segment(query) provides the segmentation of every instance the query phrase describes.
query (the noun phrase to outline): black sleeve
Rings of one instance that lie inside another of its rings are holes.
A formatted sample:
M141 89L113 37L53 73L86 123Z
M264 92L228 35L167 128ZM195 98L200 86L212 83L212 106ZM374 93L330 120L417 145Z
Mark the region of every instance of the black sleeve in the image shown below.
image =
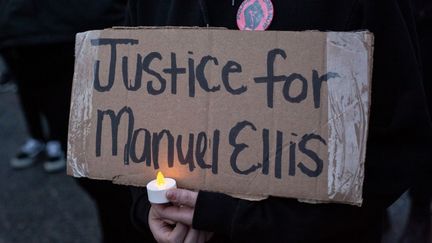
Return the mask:
M133 204L132 202L131 213L131 219L134 226L138 229L143 232L148 232L149 230L148 220L148 216L151 205L148 200L146 188L144 187L135 187L131 186L130 189L132 196Z
M431 155L428 141L431 137L431 130L423 87L418 46L418 41L415 29L414 22L409 0L385 0L381 1L363 0L357 16L362 20L362 26L375 33L375 42L374 65L372 87L372 100L369 135L367 147L364 193L366 203L379 204L383 207L387 207L412 185L414 179L422 169L421 162Z
M324 204L314 205L302 203L291 199L271 198L258 202L253 202L237 199L219 193L199 192L193 224L196 229L213 231L227 236L234 242L339 242L337 239L344 239L340 242L379 242L381 217L384 210L409 188L416 171L422 170L418 166L422 156L430 153L423 142L430 136L430 127L428 121L419 65L417 38L413 29L413 20L410 11L401 8L407 6L407 0L360 0L354 9L349 28L358 29L367 29L375 34L374 65L372 87L372 104L363 196L364 202L362 207L332 204Z
M344 240L340 242L374 242L374 239L379 239L380 220L381 216L378 209L356 207L347 205L327 204L313 204L301 203L293 199L272 197L256 202L233 198L224 194L200 191L197 201L193 222L193 228L209 231L228 237L231 242L337 242L339 238ZM363 223L367 221L371 222L367 226Z

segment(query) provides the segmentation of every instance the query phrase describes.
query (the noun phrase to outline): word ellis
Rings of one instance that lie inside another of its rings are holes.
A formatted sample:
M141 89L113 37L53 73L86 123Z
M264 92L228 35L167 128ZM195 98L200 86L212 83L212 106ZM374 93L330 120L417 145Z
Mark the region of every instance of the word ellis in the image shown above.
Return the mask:
M196 87L196 82L198 82L199 88L206 92L217 92L221 90L221 85L210 86L204 72L209 65L219 66L219 60L215 57L209 55L202 57L198 65L195 65L195 61L193 57L193 52L189 51L188 67L178 67L176 53L171 53L170 59L171 65L161 70L155 70L151 68L151 64L156 61L162 61L164 57L158 52L151 52L144 56L138 53L136 55L136 63L135 76L133 84L129 81L129 56L123 56L121 61L123 82L125 87L128 91L136 91L142 88L143 71L158 81L148 79L146 87L148 94L153 95L159 95L165 92L171 92L171 94L177 94L177 83L179 75L188 75L188 93L189 97L195 97ZM275 83L284 82L282 91L285 101L292 103L299 103L307 99L308 83L306 78L300 74L296 73L292 73L289 75L274 75L274 66L277 56L287 59L287 55L285 51L281 49L273 49L268 52L267 59L267 75L262 77L255 77L254 82L258 84L266 84L267 92L267 106L273 109ZM101 38L91 40L92 46L102 46L106 45L110 46L110 57L107 82L102 83L99 77L99 72L101 64L101 60L96 60L94 64L94 89L99 92L109 92L115 81L117 61L117 47L120 45L136 45L140 42L136 39L127 39ZM226 91L233 95L239 95L247 91L248 87L244 84L239 86L234 87L230 80L230 75L242 73L242 65L236 61L230 60L224 64L220 73L221 81ZM320 76L316 70L312 70L312 86L314 102L314 108L320 108L320 93L322 83L332 78L340 77L337 73L329 72ZM291 85L294 81L298 81L303 85L299 94L293 95L290 92ZM167 79L162 76L160 72L170 76L171 91L167 91Z

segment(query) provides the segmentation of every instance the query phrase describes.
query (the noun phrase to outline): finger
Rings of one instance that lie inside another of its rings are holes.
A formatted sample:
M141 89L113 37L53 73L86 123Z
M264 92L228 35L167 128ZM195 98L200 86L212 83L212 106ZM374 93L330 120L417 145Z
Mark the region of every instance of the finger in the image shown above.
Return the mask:
M197 192L189 191L191 190L179 189L171 189L173 190L169 190L166 194L167 199L171 202L175 204L183 205L194 208L195 206L198 194Z
M174 221L167 219L163 219L163 222L168 223L166 224L173 225L173 227L176 223Z
M165 242L169 235L172 231L173 229L174 228L170 226L162 221L158 219L149 219L149 226L154 238L159 242Z
M162 220L166 223L171 225L175 225L176 223L176 222L170 219L168 219L163 215L164 213L164 209L165 209L171 206L164 205L160 205L154 204L156 205L152 205L152 208L154 212L154 214L153 214L155 218Z
M173 230L173 226L168 224L161 219L154 206L153 205L150 209L148 222L149 224L150 229L156 241L161 242L167 242L167 240L170 234Z
M184 242L186 236L188 232L188 227L185 225L181 223L177 223L176 225L169 235L168 239L168 242Z
M164 209L168 207L169 207L169 206L161 204L152 204L151 206L152 210L153 208L155 212L155 216L158 217L159 217L159 212L160 212Z
M171 232L172 232L173 228L172 226L166 223L161 220L156 219L153 219L149 220L149 226L152 233L155 239L159 242L168 237Z
M197 243L199 238L199 231L192 228L189 228L189 230L184 241L184 243Z
M159 208L155 209L160 217L164 219L170 220L176 222L180 222L189 226L193 225L192 224L193 217L194 213L194 208L184 207L171 206L169 207L163 208Z

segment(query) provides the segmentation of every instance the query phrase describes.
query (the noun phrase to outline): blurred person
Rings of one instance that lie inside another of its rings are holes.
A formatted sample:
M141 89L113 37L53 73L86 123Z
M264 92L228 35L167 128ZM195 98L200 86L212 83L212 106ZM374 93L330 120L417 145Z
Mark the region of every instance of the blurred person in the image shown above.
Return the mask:
M30 136L21 148L16 156L11 162L12 167L18 169L26 168L43 159L46 172L65 172L65 152L67 148L68 121L74 64L74 45L76 33L92 29L99 29L121 24L124 20L125 1L119 0L75 1L55 0L34 1L28 0L0 0L0 51L8 65L18 84L18 93ZM84 179L78 181L96 203L102 231L102 242L141 242L143 236L134 229L128 216L131 202L131 197L128 189L111 183ZM48 131L43 130L45 118Z
M16 86L12 79L10 72L4 61L2 56L0 54L0 93L11 92L15 92L16 90Z
M65 147L65 139L67 135L68 114L66 113L69 102L66 95L71 84L73 61L73 53L74 43L60 42L59 43L24 45L19 45L11 47L4 47L3 52L11 71L16 78L18 87L18 94L30 136L20 149L16 156L10 162L11 167L15 169L21 169L29 167L40 161L44 162L43 166L46 172L59 172L64 170L66 164L65 159ZM44 121L46 121L48 131L43 131L45 126Z
M349 31L366 29L375 34L374 59L370 127L367 148L363 194L364 201L362 207L337 204L311 204L301 203L294 199L273 197L257 202L238 199L221 193L176 189L167 194L173 205L149 205L145 188L133 188L134 202L132 214L135 224L142 229L150 228L155 238L161 242L203 242L209 240L215 242L329 242L381 242L383 216L387 207L400 197L412 184L418 172L423 169L420 162L429 152L430 148L423 141L431 136L431 128L426 106L421 74L419 67L418 42L415 32L415 24L409 0L335 0L329 1L307 0L300 1L286 0L272 0L275 14L269 30L284 30L299 31L310 30L333 31ZM222 0L150 0L146 1L130 0L128 8L128 26L211 26L237 29L236 20L237 11L242 1Z
M42 158L45 159L44 168L47 172L63 171L65 167L65 155L67 140L67 134L69 103L74 61L74 47L75 33L90 29L102 28L123 21L123 6L115 4L111 1L99 1L89 4L83 1L49 1L37 2L26 0L0 0L0 50L17 82L20 101L27 125L30 137L19 150L17 156L11 160L11 166L18 169L29 167ZM44 131L44 120L46 120L48 131Z
M422 170L416 179L414 184L409 191L410 200L410 204L408 220L399 243L427 243L432 242L431 233L431 208L432 190L431 186L432 170L432 159L430 155L422 159ZM422 68L423 78L426 96L429 107L429 114L432 114L432 1L428 0L413 0L417 27L417 32L419 37L420 49L420 56L422 60ZM429 145L431 149L432 137L423 142Z

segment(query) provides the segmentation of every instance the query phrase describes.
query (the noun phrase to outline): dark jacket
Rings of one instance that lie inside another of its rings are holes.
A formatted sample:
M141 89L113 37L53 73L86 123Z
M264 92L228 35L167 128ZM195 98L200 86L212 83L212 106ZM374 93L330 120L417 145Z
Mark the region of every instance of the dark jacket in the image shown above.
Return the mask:
M109 26L117 25L123 22L124 16L125 0L95 0L91 1L83 0L75 0L71 1L61 0L0 0L0 48L15 46L42 44L48 44L66 42L74 42L76 33L92 29L100 29Z
M221 193L199 192L193 223L194 228L214 232L218 236L234 242L380 242L381 218L383 211L396 200L411 184L416 172L420 170L417 163L429 155L429 149L424 142L430 136L431 130L427 114L421 75L419 67L420 60L414 20L408 0L272 0L275 11L274 18L269 30L296 30L346 31L367 29L375 34L375 45L370 126L367 150L364 189L364 202L362 207L333 204L324 204L314 205L297 202L296 200L272 197L259 202L253 202L232 198ZM142 1L132 0L129 4L128 24L134 26L142 25L149 26L178 25L201 26L219 26L236 29L236 12L242 0L236 0L234 7L231 0L172 0L168 1L154 0ZM148 204L144 189L134 189L135 199L133 214L136 223L144 227L147 221Z
M413 0L414 7L420 46L420 55L422 59L423 75L423 82L429 110L429 114L432 114L432 1L428 0ZM423 171L417 178L417 181L411 192L412 197L418 200L422 198L432 198L432 191L430 186L432 181L432 159L427 157L422 165ZM432 148L432 139L427 140Z
M429 113L432 114L432 50L432 1L428 0L414 0L414 6L417 26L417 30L419 37L422 61L423 66L424 84L429 107Z

